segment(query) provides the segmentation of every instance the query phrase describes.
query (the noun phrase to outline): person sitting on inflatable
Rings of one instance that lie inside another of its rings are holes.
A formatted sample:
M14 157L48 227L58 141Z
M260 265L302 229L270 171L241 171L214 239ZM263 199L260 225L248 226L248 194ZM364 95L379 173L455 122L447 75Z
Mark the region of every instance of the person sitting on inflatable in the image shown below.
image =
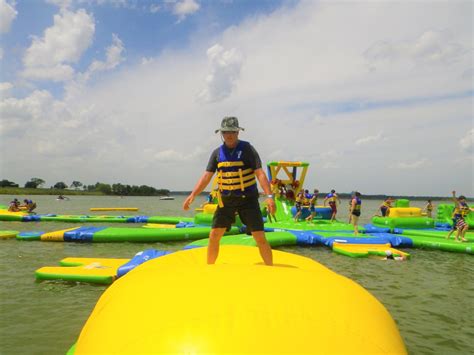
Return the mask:
M9 203L8 211L11 212L19 212L20 210L20 203L18 199L16 198Z

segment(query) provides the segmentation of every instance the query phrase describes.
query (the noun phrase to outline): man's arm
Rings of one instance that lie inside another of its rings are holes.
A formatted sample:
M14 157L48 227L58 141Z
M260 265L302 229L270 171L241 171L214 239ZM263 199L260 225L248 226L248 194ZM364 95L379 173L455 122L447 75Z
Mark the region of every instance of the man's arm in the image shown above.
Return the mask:
M190 206L194 200L197 195L198 195L204 190L211 180L213 175L214 175L214 172L205 171L203 175L201 177L191 193L186 199L183 203L183 209L185 210L189 210Z
M271 189L266 175L262 168L259 168L254 171L256 177L265 194L267 195L271 195ZM274 214L276 210L276 206L274 201L273 198L268 197L266 200L270 214Z

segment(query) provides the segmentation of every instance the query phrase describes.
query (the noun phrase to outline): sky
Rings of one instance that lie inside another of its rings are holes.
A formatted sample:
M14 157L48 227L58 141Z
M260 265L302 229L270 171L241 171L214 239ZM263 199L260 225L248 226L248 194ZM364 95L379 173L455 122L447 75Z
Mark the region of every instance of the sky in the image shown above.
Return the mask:
M98 182L145 185L173 190L191 190L204 171L211 152L223 142L215 132L224 116L236 116L244 129L239 138L248 141L256 148L264 164L277 160L310 162L305 188L369 194L450 196L452 190L474 197L473 1L318 1L272 0L0 0L0 177L22 185L33 177L45 180L47 188L61 181L69 185L75 180L87 185Z

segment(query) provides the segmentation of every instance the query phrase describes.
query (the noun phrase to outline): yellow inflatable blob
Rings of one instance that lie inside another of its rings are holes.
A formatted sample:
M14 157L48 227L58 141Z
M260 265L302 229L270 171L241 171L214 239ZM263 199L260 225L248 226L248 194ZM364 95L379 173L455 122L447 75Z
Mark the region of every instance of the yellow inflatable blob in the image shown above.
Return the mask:
M115 282L103 294L83 328L75 348L74 354L121 353L311 353L407 354L395 323L383 305L363 288L351 280L337 274L311 259L274 250L275 267L263 266L257 248L242 246L222 246L217 265L205 265L207 248L198 248L174 253L146 262Z

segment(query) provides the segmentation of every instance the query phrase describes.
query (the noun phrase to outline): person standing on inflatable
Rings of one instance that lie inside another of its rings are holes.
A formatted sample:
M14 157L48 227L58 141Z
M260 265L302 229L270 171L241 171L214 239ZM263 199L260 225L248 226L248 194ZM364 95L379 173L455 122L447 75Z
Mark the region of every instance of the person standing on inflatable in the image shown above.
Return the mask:
M334 189L333 190L332 188L331 193L327 194L324 200L324 206L326 206L326 202L328 202L329 206L331 209L332 210L331 221L333 221L336 219L337 211L337 202L341 203L339 197Z
M239 131L244 129L240 127L237 117L224 117L221 124L221 128L216 130L215 133L221 132L223 144L212 152L206 170L199 180L191 193L183 203L183 209L187 211L194 200L207 186L216 172L217 172L213 185L216 189L218 206L214 215L209 240L207 259L207 264L214 264L218 256L220 239L235 221L235 214L238 213L242 221L251 233L257 244L261 257L266 265L273 265L273 259L272 250L265 237L263 219L258 200L259 194L257 187L257 179L266 196L266 202L270 214L274 214L276 210L275 204L268 179L263 169L259 154L249 142L239 140Z

